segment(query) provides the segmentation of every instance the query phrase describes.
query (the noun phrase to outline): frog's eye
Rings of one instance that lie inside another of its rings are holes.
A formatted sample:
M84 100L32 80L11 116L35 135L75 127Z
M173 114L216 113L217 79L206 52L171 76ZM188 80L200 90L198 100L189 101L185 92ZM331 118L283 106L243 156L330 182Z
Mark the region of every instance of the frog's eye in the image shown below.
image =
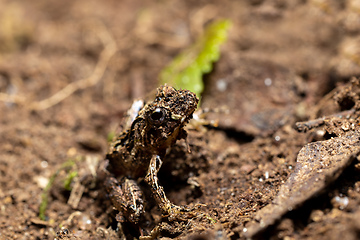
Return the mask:
M151 122L155 124L160 124L164 121L165 117L166 114L164 109L160 108L157 108L151 113L150 118Z

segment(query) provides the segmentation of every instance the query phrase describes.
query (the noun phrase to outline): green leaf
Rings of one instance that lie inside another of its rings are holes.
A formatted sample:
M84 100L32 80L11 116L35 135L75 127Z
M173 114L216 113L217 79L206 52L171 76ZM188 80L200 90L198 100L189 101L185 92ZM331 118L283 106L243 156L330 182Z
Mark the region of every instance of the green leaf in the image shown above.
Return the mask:
M199 96L202 92L204 87L202 79L202 75L212 71L212 64L218 60L220 55L220 45L227 40L227 31L231 24L229 20L223 19L225 20L218 20L209 25L206 29L203 35L199 37L195 43L187 49L186 49L175 58L168 66L164 68L160 74L160 80L161 84L167 84L178 88L187 89L195 93Z
M114 138L116 133L113 131L111 132L109 132L107 136L107 142L109 143L114 140L112 139Z

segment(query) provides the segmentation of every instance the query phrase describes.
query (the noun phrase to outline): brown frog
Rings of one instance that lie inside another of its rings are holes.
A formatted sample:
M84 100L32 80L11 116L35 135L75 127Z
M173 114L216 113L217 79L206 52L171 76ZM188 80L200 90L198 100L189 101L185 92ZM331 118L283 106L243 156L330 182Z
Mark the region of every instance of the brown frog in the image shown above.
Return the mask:
M133 223L138 223L144 211L144 200L142 191L139 186L137 180L144 179L146 183L150 186L152 193L162 213L169 217L169 219L176 219L181 212L190 211L187 208L175 205L170 202L166 196L162 186L159 183L157 175L165 156L169 151L171 146L178 140L182 139L186 140L187 134L184 127L192 117L193 113L197 107L198 99L195 94L187 90L177 90L172 87L166 85L158 88L155 100L144 105L144 101L136 101L128 113L129 117L123 122L121 133L114 139L106 156L108 163L106 168L109 173L109 175L104 183L114 206L119 212L117 216L117 221L124 221L124 218Z

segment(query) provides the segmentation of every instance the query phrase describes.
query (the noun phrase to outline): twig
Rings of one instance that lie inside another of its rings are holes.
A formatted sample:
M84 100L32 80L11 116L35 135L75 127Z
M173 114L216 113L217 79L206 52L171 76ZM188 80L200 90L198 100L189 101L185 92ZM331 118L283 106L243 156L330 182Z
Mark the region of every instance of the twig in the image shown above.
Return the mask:
M307 121L303 122L298 122L295 124L298 131L301 132L305 132L312 129L322 125L324 124L326 119L329 119L335 117L343 118L344 117L349 118L349 116L353 114L356 111L353 109L349 110L348 110L334 114L327 116L326 116L312 120Z

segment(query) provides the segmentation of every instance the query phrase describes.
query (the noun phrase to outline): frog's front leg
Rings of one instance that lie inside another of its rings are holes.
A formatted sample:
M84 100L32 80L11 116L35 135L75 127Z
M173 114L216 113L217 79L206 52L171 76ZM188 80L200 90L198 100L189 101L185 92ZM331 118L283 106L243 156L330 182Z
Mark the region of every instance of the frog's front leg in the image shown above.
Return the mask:
M123 216L131 222L137 224L139 221L142 214L144 210L143 202L143 195L141 190L136 181L123 177L120 183L116 178L112 177L108 177L105 183L106 188L109 194L110 199L115 207L119 212L117 216L117 221L124 221Z
M156 155L154 155L151 159L147 174L145 178L145 180L147 183L151 188L152 193L155 197L156 201L160 208L162 212L168 215L169 220L182 219L182 214L186 212L190 212L192 210L191 209L173 204L170 201L166 196L163 188L159 183L159 181L157 175L162 163L160 156Z

